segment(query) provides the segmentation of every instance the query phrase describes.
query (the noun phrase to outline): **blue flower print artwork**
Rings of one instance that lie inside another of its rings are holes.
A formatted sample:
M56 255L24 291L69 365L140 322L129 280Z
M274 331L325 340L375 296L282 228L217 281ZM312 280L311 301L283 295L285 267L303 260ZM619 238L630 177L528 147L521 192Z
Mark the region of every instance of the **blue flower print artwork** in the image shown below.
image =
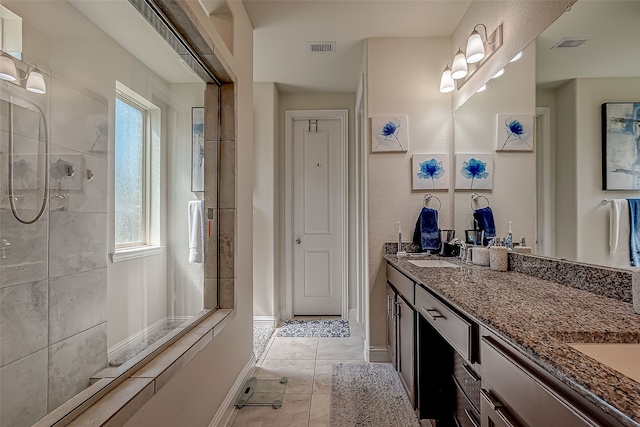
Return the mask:
M534 116L522 114L521 115L505 114L498 114L497 125L497 140L496 151L533 151L533 136Z
M492 189L493 161L492 155L472 154L456 154L456 189L484 190L488 190Z
M449 156L446 154L414 154L412 160L412 166L413 190L447 190L449 185Z
M404 151L408 151L408 120L406 115L398 115L396 116L380 116L371 118L372 132L372 152Z

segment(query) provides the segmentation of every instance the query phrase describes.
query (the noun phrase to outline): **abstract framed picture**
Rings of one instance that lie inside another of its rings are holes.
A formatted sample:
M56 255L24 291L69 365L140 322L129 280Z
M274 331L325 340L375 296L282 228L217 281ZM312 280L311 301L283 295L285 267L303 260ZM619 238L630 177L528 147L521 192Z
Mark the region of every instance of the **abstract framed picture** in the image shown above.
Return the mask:
M450 167L448 154L414 154L412 157L412 190L447 190L449 186L450 176L449 171Z
M371 126L372 152L388 152L397 151L404 152L408 151L408 115L393 115L391 116L379 116L371 117Z
M204 107L192 107L192 145L191 168L191 192L204 192Z
M497 114L496 151L533 151L534 145L534 128L535 116L527 114Z
M458 153L455 158L456 162L455 173L455 189L466 190L491 190L493 178L493 155L489 154L462 154Z
M602 103L602 136L603 190L640 190L640 102Z

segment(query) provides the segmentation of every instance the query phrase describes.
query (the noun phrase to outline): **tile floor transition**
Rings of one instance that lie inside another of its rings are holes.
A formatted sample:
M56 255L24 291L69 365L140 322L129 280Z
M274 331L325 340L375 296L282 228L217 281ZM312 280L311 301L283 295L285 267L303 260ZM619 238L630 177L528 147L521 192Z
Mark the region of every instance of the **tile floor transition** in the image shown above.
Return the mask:
M308 426L318 427L329 426L330 414L330 399L333 364L346 363L364 363L364 345L361 330L357 322L350 321L350 337L346 338L321 337L313 338L277 337L277 329L260 359L257 363L254 375L258 378L274 378L289 377L282 408L278 409L270 407L245 407L240 410L236 408L227 426L232 427L259 426L287 427ZM296 317L296 319L316 319L311 317Z

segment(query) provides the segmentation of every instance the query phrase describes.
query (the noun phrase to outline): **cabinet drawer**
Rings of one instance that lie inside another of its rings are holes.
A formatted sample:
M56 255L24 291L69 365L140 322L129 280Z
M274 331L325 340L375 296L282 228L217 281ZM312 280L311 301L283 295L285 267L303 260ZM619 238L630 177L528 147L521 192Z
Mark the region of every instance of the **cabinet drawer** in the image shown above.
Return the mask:
M415 290L416 294L416 301L415 306L418 311L443 337L462 356L469 361L473 362L472 345L472 324L461 317L440 301L416 284Z
M545 383L513 354L490 336L483 336L481 346L483 388L488 390L491 395L495 395L510 411L531 426L570 426L574 427L583 426L597 426L598 424L590 419L583 413L569 403L554 390Z
M387 264L386 269L387 279L396 289L412 306L415 302L414 295L414 282L409 279L393 267Z
M456 384L456 409L454 416L457 425L461 427L480 427L480 415L479 408L475 408L467 398L463 391L459 388L459 384Z
M481 380L479 376L457 352L453 352L453 375L457 384L461 390L473 405L476 411L480 411L480 400Z

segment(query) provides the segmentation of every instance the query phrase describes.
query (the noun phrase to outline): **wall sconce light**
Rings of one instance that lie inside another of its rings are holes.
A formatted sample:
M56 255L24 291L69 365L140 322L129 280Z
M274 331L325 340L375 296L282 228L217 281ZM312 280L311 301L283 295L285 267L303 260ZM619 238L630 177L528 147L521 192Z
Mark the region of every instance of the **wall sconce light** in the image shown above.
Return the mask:
M488 36L487 27L483 24L476 24L466 43L460 46L454 57L453 61L444 69L441 80L440 89L441 93L447 93L463 86L466 81L474 72L480 68L483 64L502 44L502 24L500 24L492 34ZM484 33L484 40L480 30L481 28ZM467 64L476 64L470 68Z
M14 61L10 58L6 56L0 56L0 79L11 82L15 82L17 79L17 72L16 67Z
M487 89L487 85L485 84L476 91L478 93L485 91Z
M11 56L2 55L3 51L0 51L0 75L0 79L13 83L21 87L23 81L25 81L25 89L33 93L40 94L46 93L46 85L43 74L34 66L29 65L19 61L20 67L20 72L24 72L24 77L21 76L17 69L15 60Z
M502 68L491 78L493 79L497 78L501 76L505 73L505 69L503 68Z
M42 94L46 93L46 87L43 75L35 68L30 71L26 80L26 87L25 85L26 90L33 93Z
M512 63L518 60L523 57L523 52L521 51L512 58L509 62Z
M463 78L468 74L468 70L466 58L461 46L458 51L454 57L453 64L451 70L451 77L456 80Z
M449 63L445 68L442 74L440 86L440 93L448 93L454 91L455 85L452 75L451 66L450 68Z

